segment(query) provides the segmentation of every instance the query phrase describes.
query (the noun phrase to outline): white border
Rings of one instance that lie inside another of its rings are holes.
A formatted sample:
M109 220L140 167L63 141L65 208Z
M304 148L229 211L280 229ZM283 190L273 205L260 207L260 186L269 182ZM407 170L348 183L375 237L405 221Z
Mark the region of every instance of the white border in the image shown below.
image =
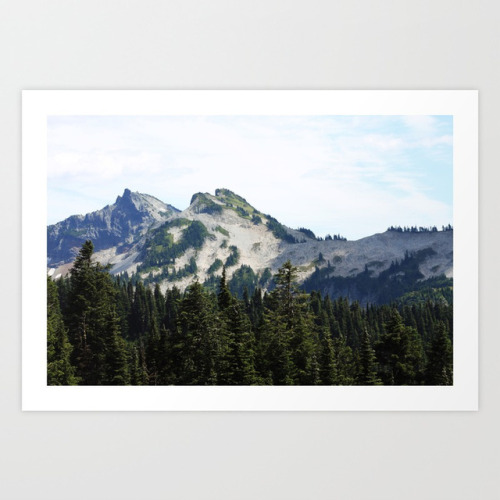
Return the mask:
M148 410L202 410L213 411L270 410L275 411L306 410L478 410L478 91L31 91L23 91L22 109L23 209L22 285L23 323L22 408L29 411L38 410ZM46 209L47 116L52 115L234 115L454 115L454 385L450 387L96 387L48 387L46 383Z

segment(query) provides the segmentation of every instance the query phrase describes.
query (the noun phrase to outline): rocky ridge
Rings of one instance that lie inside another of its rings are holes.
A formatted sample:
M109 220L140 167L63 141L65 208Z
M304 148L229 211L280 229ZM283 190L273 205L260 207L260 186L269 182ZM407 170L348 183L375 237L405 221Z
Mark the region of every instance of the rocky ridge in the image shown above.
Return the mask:
M298 266L301 280L305 280L317 270L325 270L325 276L350 278L367 272L373 279L407 256L419 253L418 269L422 280L443 275L449 278L453 276L453 231L417 232L403 232L389 231L353 241L316 239L312 234L283 226L271 216L257 210L243 198L226 189L218 189L215 194L199 193L193 195L190 206L182 212L149 195L134 193L127 189L113 204L85 216L74 216L48 228L48 271L54 276L66 273L84 240L90 239L94 242L97 260L104 264L111 264L111 273L137 273L150 283L159 282L163 290L174 285L182 289L196 280L204 282L220 275L224 263L229 278L243 265L248 266L259 276L267 271L273 273L287 260Z

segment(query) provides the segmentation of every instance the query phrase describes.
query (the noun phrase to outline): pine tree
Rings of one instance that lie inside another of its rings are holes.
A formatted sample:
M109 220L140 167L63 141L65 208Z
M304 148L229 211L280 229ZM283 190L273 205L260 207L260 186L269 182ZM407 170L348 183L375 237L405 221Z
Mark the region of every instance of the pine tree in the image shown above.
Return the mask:
M441 320L437 325L435 337L432 341L428 356L428 361L426 369L426 385L453 385L453 361L452 344L447 332L445 325Z
M298 271L288 260L278 271L274 278L277 287L271 292L268 301L268 305L262 330L260 351L264 357L262 364L263 375L264 379L269 371L272 375L273 383L277 385L302 384L314 384L319 382L319 362L317 356L317 348L318 340L315 334L315 328L312 317L308 307L307 298L298 288L296 283Z
M320 372L319 375L321 385L336 385L338 381L338 376L335 353L333 341L328 329L325 326L321 328L320 336L319 357Z
M358 385L381 385L381 382L377 375L376 358L375 352L372 346L370 334L369 334L367 329L365 328L362 338L362 342L360 356L360 371L358 379Z
M129 364L126 344L120 333L119 318L112 306L105 314L105 323L103 331L105 352L104 365L105 363L104 378L99 383L103 385L126 385L130 384Z
M147 338L146 353L146 358L148 373L148 377L150 385L159 385L160 381L160 373L165 353L162 347L162 340L156 318L153 318L153 323Z
M71 288L68 296L67 321L70 339L74 346L72 360L76 368L76 375L81 378L81 385L124 384L128 382L126 349L121 336L118 316L116 312L116 294L112 279L106 270L98 263L92 261L93 249L92 241L88 240L83 245L73 265L70 282Z
M222 273L219 285L218 301L219 317L219 328L218 332L219 354L217 371L219 383L223 385L253 385L256 381L256 376L254 362L254 348L255 340L251 330L250 322L245 312L244 304L231 295L226 280L225 267Z
M220 310L225 310L230 306L232 301L232 297L226 282L226 269L223 265L222 273L219 284L218 301L218 305Z
M420 337L415 329L405 326L399 313L396 309L393 309L391 316L385 327L385 331L380 337L376 350L381 369L380 375L385 385L413 385L419 382L421 369L422 355L422 345Z
M142 282L140 281L136 283L130 318L130 336L131 340L136 340L140 338L145 338L148 330L148 326L150 318L150 312L148 309L148 300L146 290Z
M176 368L178 382L183 385L217 385L217 373L216 368L218 360L219 349L217 341L215 318L213 306L206 292L200 283L196 282L189 286L181 303L179 318L179 329L180 341L175 347L177 358L180 358L181 365Z
M47 277L47 385L75 385L79 382L75 375L75 371L70 361L72 347L69 342L66 329L64 325L59 303L57 287L50 277Z
M334 342L335 363L337 368L337 381L338 385L354 385L357 371L357 364L351 347L347 345L347 341L345 335L340 335Z

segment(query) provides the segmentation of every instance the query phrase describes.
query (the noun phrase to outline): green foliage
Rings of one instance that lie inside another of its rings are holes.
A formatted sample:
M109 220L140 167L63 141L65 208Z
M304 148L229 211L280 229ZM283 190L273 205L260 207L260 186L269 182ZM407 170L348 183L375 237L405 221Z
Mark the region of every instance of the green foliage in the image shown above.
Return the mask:
M278 271L275 277L276 287L271 294L266 313L264 326L262 331L264 360L265 369L270 375L274 385L290 385L294 384L307 385L319 383L319 367L315 345L317 340L314 330L312 316L308 308L306 296L299 290L296 283L298 270L288 260Z
M453 385L453 356L452 343L445 325L443 322L439 322L436 329L436 332L429 348L428 359L428 363L426 369L426 383L429 385Z
M167 229L177 227L182 227L189 226L192 222L192 221L186 218L177 218L172 220L165 223L162 227L166 228Z
M443 276L422 281L415 284L414 290L403 295L397 299L398 304L405 305L409 305L423 303L430 301L436 303L453 304L453 286L451 286L452 280Z
M229 289L233 295L234 295L242 299L245 288L249 291L253 291L256 287L258 283L258 277L251 267L246 265L242 265L241 267L234 272L229 283Z
M312 239L316 239L316 236L312 230L303 227L299 227L301 228L298 228L298 231L304 234L308 237Z
M260 277L258 283L260 287L265 287L271 290L274 288L274 284L275 283L271 284L273 277L272 273L270 268L266 267L268 268L265 268Z
M205 226L200 221L187 221L187 225L185 219L177 219L161 226L152 232L145 245L144 249L141 254L142 265L138 266L137 273L147 272L153 269L175 263L175 259L181 256L190 248L199 249L210 235ZM178 242L174 242L173 235L168 231L175 226L181 227L186 226Z
M197 201L197 213L216 214L222 214L223 207L209 198L209 197L202 193L197 193L192 196L191 203L192 205L195 200Z
M267 220L268 219L266 224L269 229L277 239L280 239L289 243L298 243L298 240L294 236L289 233L285 227L274 218L269 215L266 215Z
M75 370L71 363L70 358L73 349L69 341L60 308L58 293L56 286L49 276L47 278L47 385L75 385L80 381L75 375Z
M363 335L360 356L360 371L358 379L359 385L381 385L381 382L377 375L377 370L375 350L373 348L370 335L365 327Z
M225 267L231 267L236 265L239 261L240 257L240 253L237 247L233 245L232 244L229 248L231 252L227 259L226 258Z
M260 276L246 265L237 269L232 280L226 281L225 268L220 279L214 276L209 280L212 291L195 282L183 294L175 287L163 294L159 286L151 287L125 276L112 278L106 269L92 261L93 245L89 240L83 246L74 264L70 279L48 282L47 376L49 384L114 385L265 385L451 385L453 381L453 308L447 301L417 301L362 308L359 303L340 298L334 300L315 291L308 294L296 287L297 269L288 261L280 268L273 279L274 289L264 295L257 282L269 279L269 271ZM188 265L193 273L196 263L193 259Z
M333 297L348 296L353 300L365 300L369 299L371 303L380 304L386 304L400 299L404 304L428 299L441 298L447 301L452 300L452 280L443 276L422 280L423 276L419 270L419 265L428 257L435 252L429 248L411 254L407 253L401 261L393 262L388 269L384 270L376 277L372 276L373 272L369 267L377 267L376 263L370 263L366 265L364 271L350 277L333 276L334 267L317 267L310 277L304 281L303 288L307 291L319 290L329 294ZM433 293L428 291L435 288ZM357 268L350 271L356 272Z
M381 335L376 347L377 351L377 355L380 363L380 375L385 385L416 385L422 378L423 363L422 365L423 349L422 342L415 329L404 325L402 318L398 311L394 309L385 327L385 332Z
M219 225L214 229L217 231L224 235L224 236L229 237L229 232L225 229Z
M217 258L211 265L208 269L207 272L207 274L211 275L215 273L217 271L223 266L223 262L219 259Z
M116 292L111 277L100 264L92 262L93 246L92 241L86 241L82 247L71 270L71 287L68 298L67 322L70 340L73 345L72 362L76 369L76 374L81 380L81 385L125 384L129 382L127 358L124 343L120 333L118 317L116 311Z
M220 354L220 350L225 348L218 340L218 326L216 321L215 310L208 294L199 283L194 283L188 287L186 294L180 305L179 316L179 328L180 334L179 343L173 346L182 362L179 366L175 366L175 380L182 385L212 385L217 384L217 361Z
M258 218L261 220L259 216L260 212L259 212L253 207L242 197L227 189L217 189L215 193L216 197L221 201L223 201L228 208L233 210L240 216L246 219L250 219L255 225Z
M255 214L253 214L251 220L254 225L258 225L262 223L262 218L259 216Z

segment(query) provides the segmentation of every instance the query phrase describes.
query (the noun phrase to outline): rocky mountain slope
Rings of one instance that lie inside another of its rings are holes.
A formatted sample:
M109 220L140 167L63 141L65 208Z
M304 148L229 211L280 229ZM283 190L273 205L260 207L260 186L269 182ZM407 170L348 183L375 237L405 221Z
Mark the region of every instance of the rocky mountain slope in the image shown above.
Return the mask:
M126 188L122 196L118 196L114 204L107 206L100 210L84 215L74 215L61 222L48 226L47 233L47 245L48 263L51 267L55 267L72 262L84 242L88 239L92 240L96 251L113 249L116 254L126 253L138 242L145 232L167 220L179 210L149 195L134 193Z
M48 228L48 271L55 276L66 273L84 240L90 239L94 242L97 259L104 264L111 264L113 274L125 273L129 276L139 276L148 283L160 283L162 290L175 285L182 289L196 280L213 286L225 265L228 277L242 285L271 287L271 276L287 260L298 266L301 280L311 289L320 289L334 296L342 293L362 302L379 300L378 287L392 288L406 292L416 288L418 283L440 276L453 277L453 231L439 231L409 232L389 231L354 241L347 241L340 238L317 239L312 232L305 229L297 230L286 227L271 216L258 211L243 198L226 189L218 189L215 194L199 193L193 195L190 206L182 212L148 195L126 191L114 204L84 216L73 216ZM406 286L399 285L403 280Z

